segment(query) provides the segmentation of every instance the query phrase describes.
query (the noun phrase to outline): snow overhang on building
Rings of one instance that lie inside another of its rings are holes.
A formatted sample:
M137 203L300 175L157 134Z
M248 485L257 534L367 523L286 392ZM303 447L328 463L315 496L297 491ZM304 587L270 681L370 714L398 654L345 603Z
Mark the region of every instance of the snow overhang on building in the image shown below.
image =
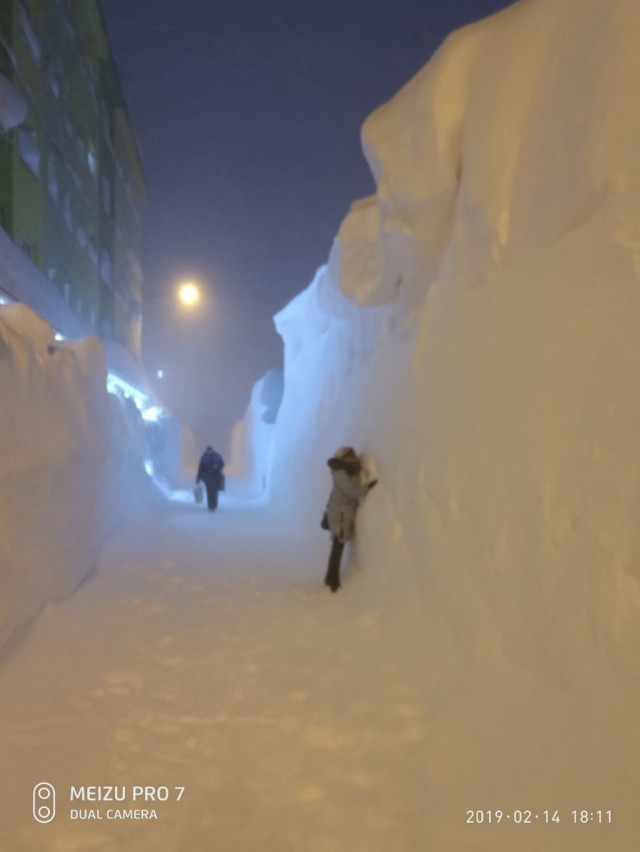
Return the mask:
M116 392L132 399L141 412L159 404L154 393L148 383L144 370L134 355L121 344L114 341L103 341L108 367L108 378L107 385L110 392Z
M0 228L0 303L23 302L50 325L55 332L57 340L82 338L95 334L88 324L72 312L55 284L43 274L13 242L2 228ZM133 353L117 341L103 340L108 370L108 389L133 399L139 409L143 410L158 403L141 365Z

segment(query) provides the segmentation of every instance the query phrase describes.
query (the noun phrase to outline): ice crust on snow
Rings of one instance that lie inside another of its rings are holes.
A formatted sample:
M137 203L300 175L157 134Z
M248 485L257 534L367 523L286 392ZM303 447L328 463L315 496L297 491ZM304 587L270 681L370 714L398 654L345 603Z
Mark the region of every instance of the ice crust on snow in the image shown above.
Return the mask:
M324 460L345 442L367 451L378 461L380 483L361 510L354 563L362 594L369 594L391 635L410 636L406 653L421 651L441 712L434 721L441 735L434 753L444 797L463 806L528 797L541 808L545 793L564 803L582 794L631 806L624 781L639 763L637 662L640 651L640 490L638 373L640 297L640 118L634 98L640 82L640 10L634 0L526 0L450 36L426 68L364 123L363 148L378 186L375 196L356 202L340 229L327 268L274 319L285 344L285 393L274 436L272 485L300 529L316 527L330 487ZM462 849L449 838L436 848Z

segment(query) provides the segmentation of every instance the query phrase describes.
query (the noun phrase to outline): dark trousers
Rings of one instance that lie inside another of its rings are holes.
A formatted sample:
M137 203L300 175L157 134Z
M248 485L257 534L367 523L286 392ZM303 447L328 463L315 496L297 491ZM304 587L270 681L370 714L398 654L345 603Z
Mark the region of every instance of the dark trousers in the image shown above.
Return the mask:
M335 592L340 586L340 564L345 542L341 542L336 536L332 536L332 546L329 559L328 568L325 579L325 584L329 586Z
M217 508L218 502L218 488L212 484L205 482L206 489L207 493L207 498L208 506L209 510L213 511Z

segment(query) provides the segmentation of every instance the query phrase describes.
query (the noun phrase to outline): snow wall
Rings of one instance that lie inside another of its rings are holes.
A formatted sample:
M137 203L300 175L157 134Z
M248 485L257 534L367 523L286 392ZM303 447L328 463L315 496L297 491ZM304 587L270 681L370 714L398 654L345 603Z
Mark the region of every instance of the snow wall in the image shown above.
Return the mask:
M272 480L276 501L287 508L287 528L314 542L331 482L324 461L340 445L351 444L375 458L381 481L362 507L350 574L334 606L368 608L370 629L386 631L389 643L420 659L433 715L428 750L434 781L424 796L434 850L632 849L638 837L634 798L640 771L638 660L640 656L640 333L640 115L635 98L640 86L640 7L636 0L525 0L450 36L427 66L363 125L363 148L378 187L375 196L356 202L339 231L327 268L274 319L285 344L285 393L276 428ZM563 823L536 834L464 824L468 808L561 808ZM614 808L614 825L596 831L568 825L573 808Z
M127 515L158 498L143 468L143 458L147 453L143 423L136 408L106 392L106 359L99 338L87 338L74 342L55 343L53 329L22 303L0 308L0 648L15 629L26 622L45 602L67 596L89 574L105 539Z

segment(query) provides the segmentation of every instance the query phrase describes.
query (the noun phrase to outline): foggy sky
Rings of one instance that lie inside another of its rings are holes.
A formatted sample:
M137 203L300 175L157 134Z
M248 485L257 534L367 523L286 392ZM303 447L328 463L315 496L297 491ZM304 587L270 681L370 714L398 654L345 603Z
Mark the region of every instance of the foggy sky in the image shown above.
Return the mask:
M326 261L334 237L353 200L371 194L375 188L360 148L360 128L367 115L389 98L422 67L449 31L510 4L503 0L276 0L101 0L112 50L117 62L134 129L141 148L149 190L142 261L149 300L145 305L143 360L151 376L161 367L166 377L153 383L168 406L193 429L199 444L212 443L226 452L231 423L243 415L253 383L270 367L282 365L282 348L271 317L310 282L317 267ZM184 277L197 278L205 288L207 306L196 316L182 316L169 296L172 283Z

